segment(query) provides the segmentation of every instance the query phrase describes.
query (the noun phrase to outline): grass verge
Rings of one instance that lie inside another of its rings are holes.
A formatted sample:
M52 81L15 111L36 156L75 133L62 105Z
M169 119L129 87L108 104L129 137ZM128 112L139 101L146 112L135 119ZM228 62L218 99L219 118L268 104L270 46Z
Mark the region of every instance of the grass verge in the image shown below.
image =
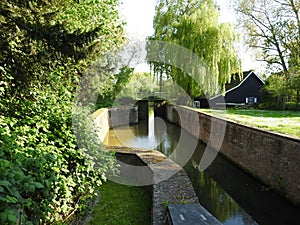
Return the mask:
M93 218L89 223L89 225L141 225L139 224L147 225L151 225L151 195L146 191L144 187L137 187L118 184L110 181L108 181L99 188L100 194L100 199L98 203L94 209Z
M227 109L226 114L221 112L217 110L205 109L201 109L198 111L202 111L214 115L224 117L230 120L243 124L264 129L291 136L292 137L300 138L300 111L281 111L269 110L247 109Z

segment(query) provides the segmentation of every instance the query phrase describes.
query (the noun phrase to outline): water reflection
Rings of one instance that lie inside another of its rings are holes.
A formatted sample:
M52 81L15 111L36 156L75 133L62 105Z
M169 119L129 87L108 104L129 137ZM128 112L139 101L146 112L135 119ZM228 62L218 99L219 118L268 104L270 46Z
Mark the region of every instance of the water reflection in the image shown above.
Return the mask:
M157 149L168 156L172 154L173 150L177 147L181 132L177 125L168 123L155 120L150 118L148 123L146 120L141 122L137 125L119 127L109 131L109 133L105 139L104 144L113 146L117 145L122 146L125 142L126 146L144 148ZM190 161L185 168L190 175L191 180L202 204L217 218L222 222L227 222L223 224L243 224L248 225L256 223L241 223L241 219L245 218L249 221L249 217L229 195L210 177L203 172L200 172L196 167L197 164L195 160L198 157L194 156L195 159ZM188 145L189 139L194 138L190 136L186 140ZM172 157L176 159L181 157L177 155ZM185 131L183 135L187 135ZM127 135L131 133L134 135ZM184 149L182 145L181 149Z
M198 148L193 157L185 167L184 167L188 174L193 184L195 190L197 194L202 205L218 218L218 220L224 224L230 225L234 224L238 225L239 224L252 225L256 223L227 192L207 173L198 169L198 167L200 160L205 148L201 145L199 145Z
M195 151L191 159L184 167L189 175L200 202L206 208L220 221L225 225L250 225L257 224L254 220L263 225L276 224L300 224L300 219L298 216L299 209L293 206L267 189L261 184L222 157L218 156L210 166L203 172L199 171L198 166L201 158L206 147L203 143L199 142ZM172 155L173 160L178 161L189 147L189 144L196 140L177 126L160 120L154 119L153 114L150 113L149 121L143 121L136 125L128 127L120 127L110 130L104 142L107 145L125 145L131 147L157 149L168 156ZM178 144L181 135L184 135L185 143ZM173 151L176 148L180 148L174 155Z

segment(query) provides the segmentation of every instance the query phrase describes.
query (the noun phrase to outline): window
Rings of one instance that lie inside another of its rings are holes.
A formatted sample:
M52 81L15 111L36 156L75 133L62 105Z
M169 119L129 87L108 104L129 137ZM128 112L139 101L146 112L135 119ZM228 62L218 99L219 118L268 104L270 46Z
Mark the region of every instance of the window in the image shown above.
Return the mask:
M257 97L250 96L252 97L246 97L245 103L248 104L257 104Z
M194 101L193 104L193 108L200 108L200 101Z

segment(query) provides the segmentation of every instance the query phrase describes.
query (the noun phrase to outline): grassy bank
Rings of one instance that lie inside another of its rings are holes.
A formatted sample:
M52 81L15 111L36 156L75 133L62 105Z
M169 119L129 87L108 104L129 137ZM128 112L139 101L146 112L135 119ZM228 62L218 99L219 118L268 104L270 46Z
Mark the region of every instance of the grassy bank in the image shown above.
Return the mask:
M118 225L122 224L127 225L150 225L151 221L151 195L142 187L135 187L123 185L108 181L102 185L99 189L100 193L100 199L97 205L94 210L93 218L89 224L90 225Z
M300 138L300 111L280 111L268 110L246 109L227 109L225 113L221 113L217 110L205 109L199 109L201 111L219 116L225 117L230 120L243 124L264 129L288 135L294 137Z

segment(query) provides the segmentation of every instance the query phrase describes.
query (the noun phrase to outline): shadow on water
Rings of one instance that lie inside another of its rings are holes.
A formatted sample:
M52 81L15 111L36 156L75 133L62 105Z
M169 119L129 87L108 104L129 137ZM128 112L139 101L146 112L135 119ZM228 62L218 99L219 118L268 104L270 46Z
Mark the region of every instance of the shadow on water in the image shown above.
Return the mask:
M207 146L196 140L198 144L191 158L184 167L188 174L192 182L201 204L206 208L221 222L225 225L251 225L255 224L270 225L296 225L300 224L299 209L295 207L287 201L270 190L255 179L219 155L205 171L199 171L198 166L203 153ZM167 122L161 123L161 121L155 122L152 115L148 121L143 121L136 125L115 128L114 130L110 130L104 142L107 145L124 145L130 147L157 149L169 157L175 148L179 149L178 154L173 154L171 158L176 162L180 159L189 145L195 138L190 135L179 127L173 124ZM177 144L182 134L184 136L185 142Z

